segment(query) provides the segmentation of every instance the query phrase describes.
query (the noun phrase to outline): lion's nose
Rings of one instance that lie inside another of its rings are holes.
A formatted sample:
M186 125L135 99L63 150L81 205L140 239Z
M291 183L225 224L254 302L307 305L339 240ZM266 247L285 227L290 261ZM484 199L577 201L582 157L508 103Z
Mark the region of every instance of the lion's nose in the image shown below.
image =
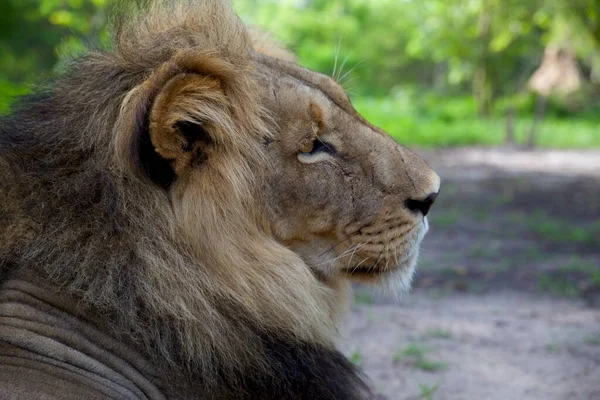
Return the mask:
M435 192L437 193L432 193L424 199L422 200L408 199L405 203L406 207L410 210L414 212L419 212L426 216L429 212L430 209L438 196L439 192Z

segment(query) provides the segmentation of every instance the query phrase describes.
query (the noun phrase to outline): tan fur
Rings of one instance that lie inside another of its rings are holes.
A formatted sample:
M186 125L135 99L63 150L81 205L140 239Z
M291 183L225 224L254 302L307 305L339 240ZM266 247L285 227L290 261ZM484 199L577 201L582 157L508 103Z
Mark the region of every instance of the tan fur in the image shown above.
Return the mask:
M439 179L418 156L399 145L356 113L341 87L330 78L299 67L286 52L255 37L254 43L227 3L219 1L185 1L174 3L156 2L149 11L132 18L117 32L117 53L92 59L98 69L116 65L134 77L126 92L116 92L109 101L113 114L90 107L90 125L96 123L94 148L111 148L99 158L100 170L110 175L119 193L119 211L127 216L127 239L134 243L135 265L129 265L136 292L135 304L142 304L152 323L135 320L139 312L121 303L112 285L90 284L100 268L92 268L91 254L74 273L58 262L44 267L50 280L76 298L86 310L116 310L112 329L133 331L147 347L168 359L172 350L157 338L166 323L186 360L209 371L215 359L234 370L255 365L263 349L258 347L252 331L239 321L247 321L262 330L329 347L334 346L337 324L348 303L350 279L405 283L414 268L418 246L426 230L422 217L405 208L406 199L422 199L439 190ZM148 181L133 155L138 124L145 114L149 121L148 129L154 151L169 163L177 178L167 192ZM335 148L335 154L305 155L302 149L321 139ZM177 129L179 123L192 123L201 138L192 143ZM354 273L362 266L369 266L373 274ZM82 92L71 91L72 96L83 96Z

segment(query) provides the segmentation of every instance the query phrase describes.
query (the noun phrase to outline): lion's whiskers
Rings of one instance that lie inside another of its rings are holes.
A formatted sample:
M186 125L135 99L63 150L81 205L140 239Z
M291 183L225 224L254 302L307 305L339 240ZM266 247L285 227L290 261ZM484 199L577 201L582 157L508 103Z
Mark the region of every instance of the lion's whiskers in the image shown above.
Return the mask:
M330 251L334 249L338 246L347 241L359 235L359 233L360 229L357 229L351 234L347 237L334 245L326 250L320 254L319 253L319 257L323 256L325 254Z
M341 35L337 46L335 58L334 67L332 75L333 80L337 80L336 75L336 73L338 73L337 69L340 51L341 47L342 37Z
M341 254L333 259L331 260L326 261L322 263L317 264L316 266L326 265L327 264L331 264L336 261L346 256L350 253L357 250L365 245L364 243L358 243L352 246L351 246Z
M351 255L347 265L347 269L351 267L350 266L352 259L353 258L355 254L358 249L357 247Z
M344 86L344 84L343 80L353 72L357 69L363 64L364 64L365 60L361 60L353 67L344 74L338 81L340 84L340 85Z

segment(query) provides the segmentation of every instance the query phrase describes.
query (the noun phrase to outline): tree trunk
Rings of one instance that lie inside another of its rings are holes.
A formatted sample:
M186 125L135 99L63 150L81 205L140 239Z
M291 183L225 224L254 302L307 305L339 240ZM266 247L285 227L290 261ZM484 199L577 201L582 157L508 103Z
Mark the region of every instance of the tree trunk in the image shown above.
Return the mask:
M493 106L492 88L491 87L489 75L489 67L487 64L487 60L482 60L480 65L478 65L473 78L473 94L477 107L479 115L483 117L489 117L491 113Z
M516 142L515 141L515 133L514 122L515 112L513 107L509 106L506 111L506 128L505 145L509 147L514 147Z
M489 0L484 0L482 6L481 13L479 19L479 38L480 54L473 78L472 86L474 99L477 105L479 116L488 117L491 113L493 105L493 93L490 72L490 55L489 46L492 36L492 10Z
M534 117L530 131L528 137L526 145L526 149L531 150L535 148L537 142L538 128L539 124L543 119L547 103L547 96L539 95L537 99L536 108Z
M447 69L448 71L447 65L444 61L440 63L436 63L434 66L432 80L432 86L436 92L442 92L446 89L446 85Z

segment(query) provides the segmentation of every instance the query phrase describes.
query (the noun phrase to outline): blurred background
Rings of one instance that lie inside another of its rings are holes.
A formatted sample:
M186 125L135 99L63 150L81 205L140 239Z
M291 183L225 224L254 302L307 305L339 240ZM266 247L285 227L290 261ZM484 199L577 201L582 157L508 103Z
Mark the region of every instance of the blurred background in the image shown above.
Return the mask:
M335 77L350 94L354 105L365 117L426 158L443 178L442 193L431 214L431 229L423 247L419 271L412 294L398 304L385 296L373 296L370 290L359 286L343 346L350 358L365 370L382 399L600 399L600 0L234 0L235 6L247 24L259 26L296 53L303 65ZM85 51L86 46L109 46L110 38L105 27L112 0L0 0L0 115L10 112L11 102Z

